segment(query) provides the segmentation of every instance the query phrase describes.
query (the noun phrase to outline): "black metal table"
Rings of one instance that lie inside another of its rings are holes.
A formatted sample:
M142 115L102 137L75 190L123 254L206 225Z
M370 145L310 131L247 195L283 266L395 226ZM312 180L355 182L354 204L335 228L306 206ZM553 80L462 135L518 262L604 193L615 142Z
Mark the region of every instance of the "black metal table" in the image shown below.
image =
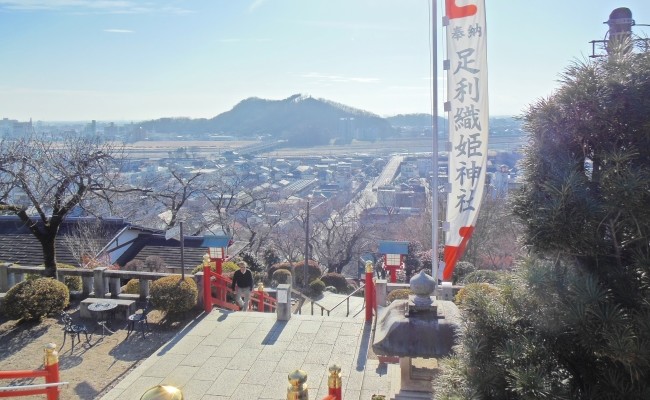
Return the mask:
M118 307L118 303L108 300L99 302L88 305L88 310L97 315L97 323L102 326L102 337L106 336L105 335L105 330L111 333L115 333L106 326L108 322L108 317L111 316L113 311Z

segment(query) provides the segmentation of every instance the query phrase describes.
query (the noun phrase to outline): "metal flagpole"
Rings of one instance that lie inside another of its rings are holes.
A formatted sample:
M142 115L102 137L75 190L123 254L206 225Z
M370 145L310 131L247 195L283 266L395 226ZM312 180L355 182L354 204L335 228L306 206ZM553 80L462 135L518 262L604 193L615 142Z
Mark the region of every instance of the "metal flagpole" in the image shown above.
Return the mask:
M438 277L439 257L438 250L439 220L438 187L438 86L437 73L438 69L437 58L437 5L435 0L432 0L432 24L432 85L432 123L433 135L432 158L432 167L433 171L432 182L432 252L432 277L435 283L437 289Z

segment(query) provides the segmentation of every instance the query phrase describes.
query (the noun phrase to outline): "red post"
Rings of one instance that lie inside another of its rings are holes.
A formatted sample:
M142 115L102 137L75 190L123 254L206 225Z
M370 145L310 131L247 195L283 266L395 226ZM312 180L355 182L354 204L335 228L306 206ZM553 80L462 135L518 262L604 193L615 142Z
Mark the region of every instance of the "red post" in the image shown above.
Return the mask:
M328 395L332 397L337 400L342 400L342 390L341 369L338 365L334 364L329 367L328 371L330 374L328 378Z
M390 276L390 282L392 283L396 283L397 281L397 272L398 266L387 266L388 270L389 268Z
M264 312L264 298L265 294L263 285L264 284L260 283L257 289L258 291L258 306L257 308L258 312Z
M45 359L44 363L47 374L45 377L45 383L49 384L53 383L57 383L60 381L59 366L58 353L56 350L56 345L52 343L48 343L45 348ZM60 390L58 386L46 388L47 394L47 400L57 400L59 397L59 390Z
M373 300L374 296L373 273L373 267L371 261L366 261L365 286L365 297L366 307L365 309L366 313L365 318L366 322L372 322L373 306L374 302Z
M211 283L211 273L209 265L207 262L204 262L203 274L203 296L204 310L206 313L210 313L213 306L212 302ZM207 256L203 258L207 258Z

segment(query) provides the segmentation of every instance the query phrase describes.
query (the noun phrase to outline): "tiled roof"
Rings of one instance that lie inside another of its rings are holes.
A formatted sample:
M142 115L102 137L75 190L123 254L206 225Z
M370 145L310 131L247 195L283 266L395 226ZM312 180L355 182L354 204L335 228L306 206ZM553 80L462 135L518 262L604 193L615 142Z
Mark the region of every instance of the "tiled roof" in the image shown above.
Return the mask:
M17 216L0 216L0 261L30 266L43 265L43 254L40 242ZM55 248L57 262L79 266L80 260L72 252L65 242L64 237L72 232L79 222L90 222L88 218L69 218L62 224L56 239ZM95 242L95 248L102 248L119 230L128 225L121 219L101 220L102 228L94 232L103 232L102 236L90 239Z

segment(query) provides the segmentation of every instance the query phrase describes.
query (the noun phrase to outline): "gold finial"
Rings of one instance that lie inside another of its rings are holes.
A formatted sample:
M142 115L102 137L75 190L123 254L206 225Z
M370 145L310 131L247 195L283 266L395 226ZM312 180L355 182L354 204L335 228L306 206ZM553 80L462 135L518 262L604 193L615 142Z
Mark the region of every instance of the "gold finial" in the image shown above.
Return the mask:
M306 383L307 379L307 373L302 370L295 370L288 374L288 378L289 384L287 388L287 400L304 400L308 399L308 392Z
M183 400L184 398L181 390L173 386L158 385L149 389L141 396L140 400Z
M206 252L203 256L203 264L204 266L208 266L210 261L210 258L208 254Z
M264 286L263 282L259 282L258 285L257 290L260 291L264 291Z
M53 365L58 363L59 361L58 356L58 352L56 349L56 345L53 343L48 343L45 347L45 358L44 365L47 366Z
M341 373L341 369L338 365L334 364L330 366L328 370L330 374L328 378L328 388L331 389L337 389L342 387Z
M372 261L368 260L365 264L365 272L368 273L372 273L373 271L373 265Z

